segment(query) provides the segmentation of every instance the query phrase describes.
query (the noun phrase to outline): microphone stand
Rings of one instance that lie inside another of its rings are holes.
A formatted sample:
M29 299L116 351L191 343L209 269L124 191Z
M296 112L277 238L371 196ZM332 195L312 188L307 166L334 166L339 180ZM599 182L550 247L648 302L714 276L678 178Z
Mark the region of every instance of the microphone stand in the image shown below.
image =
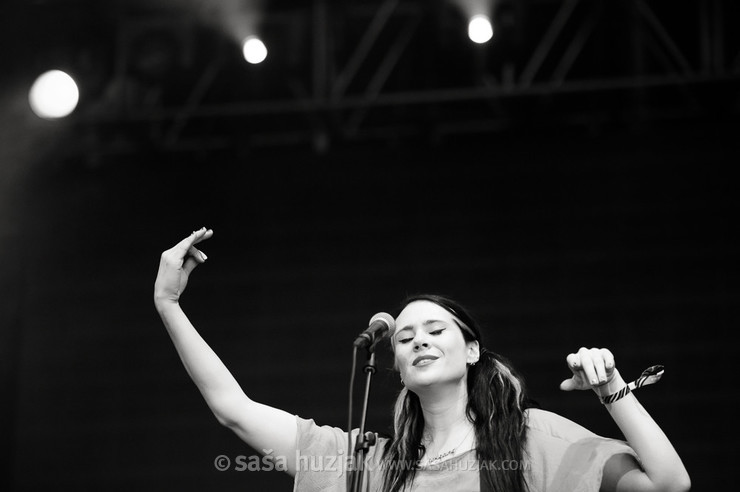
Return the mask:
M371 432L365 433L365 425L372 375L376 372L374 347L376 346L374 342L367 347L368 361L364 368L366 375L365 389L359 431L354 448L354 455L353 460L354 466L352 478L350 485L350 492L360 492L364 478L365 466L364 460L366 454L371 446L375 445L376 441L376 435Z

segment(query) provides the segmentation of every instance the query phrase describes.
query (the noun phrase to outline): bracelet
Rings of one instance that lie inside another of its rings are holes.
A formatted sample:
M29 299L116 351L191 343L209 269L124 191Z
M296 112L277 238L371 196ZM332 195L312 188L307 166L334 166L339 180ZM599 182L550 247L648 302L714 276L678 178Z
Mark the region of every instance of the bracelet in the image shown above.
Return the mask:
M603 405L614 403L633 391L643 386L653 384L659 381L664 372L664 366L660 365L654 365L642 372L641 376L634 381L631 382L618 391L600 399Z

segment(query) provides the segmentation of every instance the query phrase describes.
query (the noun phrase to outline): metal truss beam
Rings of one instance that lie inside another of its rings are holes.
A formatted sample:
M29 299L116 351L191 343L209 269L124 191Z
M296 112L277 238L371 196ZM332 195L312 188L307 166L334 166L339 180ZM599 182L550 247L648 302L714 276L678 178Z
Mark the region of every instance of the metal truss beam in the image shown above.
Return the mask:
M420 0L378 0L371 12L347 7L342 14L353 18L364 25L361 35L352 37L354 45L350 46L337 33L338 15L327 0L313 0L311 6L292 15L305 16L304 23L310 27L310 62L303 68L285 77L294 94L280 97L264 97L258 92L222 102L207 101L205 96L220 76L225 76L225 57L218 53L200 69L182 103L173 105L155 104L130 99L122 111L101 111L81 120L96 124L166 124L159 143L163 148L188 147L187 140L198 139L196 127L203 121L261 116L285 117L273 126L244 130L251 135L262 135L262 142L270 142L269 133L312 139L332 133L344 139L361 138L364 132L384 135L383 127L394 128L405 123L398 112L381 117L390 108L443 108L466 103L589 94L676 87L692 91L714 83L736 86L740 83L740 48L727 38L726 0L698 0L683 8L697 8L695 36L675 31L646 0L626 0L621 3L627 13L634 51L640 53L637 61L621 73L584 73L584 52L596 50L594 38L609 19L604 10L613 6L611 0L530 0L529 8L548 6L552 15L542 30L530 34L515 63L522 71L503 77L507 83L497 83L501 60L487 59L475 75L447 85L388 85L406 57L418 57L422 38L435 30L457 25L464 33L464 17L451 8L443 12L444 22L433 26L427 3ZM496 121L506 127L507 117L484 103L475 115L467 115L464 120ZM118 60L118 85L125 85L132 75L123 72L131 60ZM223 135L210 134L202 138L227 143L231 140ZM676 106L687 103L676 90ZM131 50L124 46L119 56L131 56ZM340 44L348 55L337 58ZM441 114L449 128L451 115ZM461 42L455 49L472 49ZM479 57L486 58L486 48L481 48ZM675 10L680 8L675 2L669 5ZM306 118L289 118L300 114ZM526 24L526 18L516 20Z

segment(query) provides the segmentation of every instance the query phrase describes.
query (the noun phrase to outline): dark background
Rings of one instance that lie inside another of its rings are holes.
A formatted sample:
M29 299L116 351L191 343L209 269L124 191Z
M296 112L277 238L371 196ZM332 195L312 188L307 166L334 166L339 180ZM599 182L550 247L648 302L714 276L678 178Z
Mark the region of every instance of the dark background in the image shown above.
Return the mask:
M393 311L405 295L420 292L444 293L467 305L485 327L485 346L510 358L541 405L609 437L621 435L593 394L559 392L558 383L569 375L564 358L582 346L610 347L626 380L655 363L667 366L662 382L639 390L638 398L673 441L698 491L723 489L737 460L734 414L738 403L733 332L738 325L737 182L733 172L740 160L737 40L729 31L738 19L731 2L688 2L670 13L660 1L649 5L680 53L673 51L637 1L628 12L614 2L593 2L603 10L571 70L560 80L550 72L593 13L576 10L530 84L520 76L563 1L528 2L516 17L520 37L502 37L516 48L472 48L454 33L465 25L446 2L401 2L377 40L356 81L371 79L411 19L419 24L376 97L358 82L338 98L327 97L361 30L383 2L315 3L264 3L265 23L292 26L282 45L304 48L318 37L314 15L325 7L325 57L292 51L257 69L229 61L231 47L210 28L183 36L186 42L226 59L212 79L203 81L210 65L194 54L186 70L160 52L148 75L132 68L138 38L119 35L149 19L174 19L176 1L163 10L128 7L123 3L52 2L7 2L2 8L5 71L0 122L0 433L2 490L291 490L292 479L277 472L217 472L212 460L255 453L217 423L186 374L152 305L152 290L160 253L201 225L216 230L204 247L210 259L195 272L182 303L191 320L253 398L325 424L345 427L352 341L377 311ZM53 39L57 52L81 53L120 69L97 72L98 86L70 119L43 122L29 113L23 90ZM400 387L388 349L381 348L367 424L376 431L389 430L392 401ZM622 14L625 32L614 26Z

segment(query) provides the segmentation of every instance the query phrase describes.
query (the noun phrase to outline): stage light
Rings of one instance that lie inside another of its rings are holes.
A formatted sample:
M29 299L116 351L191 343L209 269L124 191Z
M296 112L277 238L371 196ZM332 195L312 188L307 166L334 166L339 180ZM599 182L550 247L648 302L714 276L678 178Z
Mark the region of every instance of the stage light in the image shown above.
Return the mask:
M488 42L493 37L493 27L488 16L482 15L475 15L470 20L468 26L468 35L471 41L481 44Z
M45 119L55 119L64 117L70 114L76 107L79 100L79 90L76 83L72 77L66 73L59 70L51 70L39 76L32 86L29 92L29 101L32 111L38 116Z
M265 60L267 56L267 49L264 43L260 39L255 36L251 36L246 38L243 45L243 54L246 61L252 64L258 64Z

